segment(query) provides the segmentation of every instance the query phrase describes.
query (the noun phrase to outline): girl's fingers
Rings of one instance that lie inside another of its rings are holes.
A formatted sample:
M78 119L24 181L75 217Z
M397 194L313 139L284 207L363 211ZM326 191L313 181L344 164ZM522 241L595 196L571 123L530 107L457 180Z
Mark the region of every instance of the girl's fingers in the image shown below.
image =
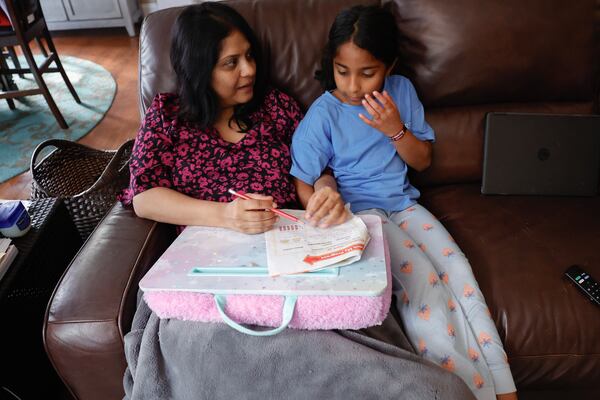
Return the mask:
M369 104L376 112L380 114L384 112L385 111L381 104L372 96L366 93L365 98Z
M397 107L394 101L391 97L387 92L388 91L384 91L383 94L382 94L378 92L374 92L376 97L383 105L385 109L385 111L384 111L386 115L390 115L397 111Z
M386 100L388 102L395 105L395 103L393 99L386 90L385 92L384 90L383 95L383 96Z
M330 206L327 205L328 201L326 201L321 204L319 208L315 210L311 214L310 222L314 225L318 224L325 216L327 216L330 210Z
M388 101L387 100L385 97L385 95L386 91L381 92L377 91L373 91L373 95L380 103L384 104Z
M372 106L367 100L363 99L362 102L363 107L364 107L369 114L374 118L378 117L379 115L379 114Z
M337 195L328 196L318 209L313 214L311 218L311 222L318 223L322 222L322 220L328 216L338 203L341 203L339 194Z
M382 106L385 109L388 102L388 99L378 91L374 91L373 94L373 95Z
M374 127L374 126L371 120L364 116L363 114L359 113L358 115L361 120L370 126Z
M341 223L345 222L345 218L346 210L343 204L337 202L330 211L328 215L320 222L319 227L324 228L341 224Z
M344 206L341 196L337 195L338 196L332 196L328 198L326 203L321 207L322 215L318 215L321 217L318 221L319 221L320 227L325 227L338 224L335 221L339 219L339 215L342 210L343 212Z
M308 204L307 202L305 217L308 219L312 219L314 215L314 213L318 211L322 204L326 201L327 197L322 195L320 192L315 192L310 198Z

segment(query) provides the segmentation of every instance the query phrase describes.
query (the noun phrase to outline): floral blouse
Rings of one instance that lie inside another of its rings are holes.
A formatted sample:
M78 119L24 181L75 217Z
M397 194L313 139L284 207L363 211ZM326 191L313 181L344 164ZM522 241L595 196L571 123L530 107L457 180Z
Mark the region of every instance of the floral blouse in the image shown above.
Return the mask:
M215 128L200 129L178 117L179 100L177 95L170 93L157 94L146 113L144 121L137 135L130 163L130 186L119 197L124 204L131 204L132 198L137 194L154 187L166 187L198 199L223 202L233 201L233 196L227 192L231 188L241 192L272 195L279 208L296 208L298 204L294 186L289 172L291 165L290 151L291 137L303 115L297 103L289 96L275 89L269 89L260 108L250 116L251 127L242 139L236 143L227 142L221 138Z

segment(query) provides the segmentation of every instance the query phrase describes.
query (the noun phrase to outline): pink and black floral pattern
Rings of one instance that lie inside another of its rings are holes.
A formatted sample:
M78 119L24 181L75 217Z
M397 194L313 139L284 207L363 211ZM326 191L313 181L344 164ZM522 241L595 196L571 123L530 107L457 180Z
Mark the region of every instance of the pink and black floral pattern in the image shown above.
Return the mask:
M297 103L290 97L274 88L267 92L262 106L250 116L252 126L240 142L232 143L223 140L214 128L200 129L178 117L179 105L178 97L171 93L158 94L146 114L144 122L137 135L130 164L131 177L130 186L120 197L124 204L130 204L134 195L154 187L167 187L198 199L225 202L234 200L227 191L231 188L243 192L271 195L280 208L297 207L297 199L294 186L289 172L291 165L290 151L291 137L303 115Z

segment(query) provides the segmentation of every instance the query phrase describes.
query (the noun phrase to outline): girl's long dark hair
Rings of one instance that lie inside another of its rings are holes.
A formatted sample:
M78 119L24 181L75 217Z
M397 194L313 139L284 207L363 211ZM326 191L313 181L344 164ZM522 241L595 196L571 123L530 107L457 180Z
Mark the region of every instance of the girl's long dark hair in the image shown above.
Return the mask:
M336 17L329 32L328 40L323 51L321 61L321 69L315 72L315 77L326 91L336 89L333 70L333 60L340 46L350 41L359 47L369 52L377 59L381 61L387 66L392 66L397 57L398 45L398 29L393 15L388 9L378 6L365 6L359 5L341 11Z
M236 30L242 33L250 44L252 53L256 63L256 75L253 98L250 102L235 106L233 115L229 123L234 122L245 132L250 126L249 116L262 102L265 91L265 80L261 66L262 56L258 42L254 33L243 17L231 7L215 2L207 2L186 7L177 18L172 33L170 60L176 76L176 84L180 102L180 115L184 120L196 123L202 129L213 125L219 112L218 98L211 85L212 72L217 62L222 42L230 33Z

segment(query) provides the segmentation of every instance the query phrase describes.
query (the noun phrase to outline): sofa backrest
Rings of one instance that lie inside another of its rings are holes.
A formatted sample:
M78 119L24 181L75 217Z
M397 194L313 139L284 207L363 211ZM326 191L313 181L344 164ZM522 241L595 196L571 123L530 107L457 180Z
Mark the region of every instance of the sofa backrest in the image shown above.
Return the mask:
M242 14L253 29L261 43L266 61L270 83L294 96L305 109L322 93L319 83L313 77L320 60L321 50L325 43L330 25L336 15L340 10L357 4L357 0L300 1L296 0L231 0L222 2L233 7ZM169 58L170 36L171 27L183 7L164 9L151 14L145 18L140 36L140 110L142 116L157 92L175 90L175 81ZM380 4L375 0L367 1L360 4Z
M484 117L488 111L508 111L587 114L597 112L598 92L598 60L594 58L600 51L593 32L598 21L595 0L578 0L574 2L559 0L397 0L388 2L397 19L401 35L400 42L398 71L412 80L426 109L426 118L437 133L433 163L428 170L412 177L420 185L477 181L481 179ZM357 0L233 0L225 2L238 10L254 29L263 46L271 83L292 95L306 108L322 92L318 82L313 78L330 25L338 11L355 4L377 4L381 1ZM140 109L143 114L157 92L174 91L175 82L169 59L170 35L171 26L182 8L171 8L151 14L145 19L140 37Z
M594 31L599 15L595 0L564 1L560 0L395 0L395 11L401 35L399 71L412 80L426 109L426 118L437 133L432 166L424 172L411 176L417 185L459 182L480 182L483 162L483 137L485 114L491 111L504 111L583 114L598 112L598 81L598 57L600 50Z

